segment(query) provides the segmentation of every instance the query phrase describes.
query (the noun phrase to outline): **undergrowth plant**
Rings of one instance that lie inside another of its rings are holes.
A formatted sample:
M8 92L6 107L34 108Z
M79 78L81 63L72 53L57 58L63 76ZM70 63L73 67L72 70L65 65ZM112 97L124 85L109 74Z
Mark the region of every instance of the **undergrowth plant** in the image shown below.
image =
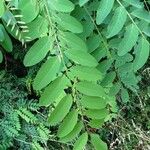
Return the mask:
M18 149L18 150L43 149L47 147L47 142L50 138L49 134L50 132L49 127L46 122L46 118L42 117L47 113L45 112L41 115L39 106L36 99L28 99L28 94L25 89L25 85L23 80L16 80L16 77L9 75L5 74L4 72L0 72L1 77L0 84L0 96L1 94L0 101L0 150L4 150L10 148ZM43 144L43 148L42 147L40 144Z
M107 150L107 144L100 139L96 129L99 129L107 121L115 117L117 112L116 96L118 93L124 103L129 102L129 90L138 95L138 83L141 77L136 73L143 67L149 56L149 28L150 18L148 2L137 0L60 0L2 0L0 6L1 25L0 36L1 44L6 51L12 51L12 44L7 32L15 38L22 42L23 45L31 41L34 43L25 55L23 62L26 67L30 67L41 63L41 66L32 83L33 88L40 96L39 105L50 111L47 120L49 126L59 127L56 134L58 142L67 143L73 143L73 149L76 150L84 149L88 143L91 147L90 149L103 150ZM2 62L2 55L3 51L0 51L0 58Z

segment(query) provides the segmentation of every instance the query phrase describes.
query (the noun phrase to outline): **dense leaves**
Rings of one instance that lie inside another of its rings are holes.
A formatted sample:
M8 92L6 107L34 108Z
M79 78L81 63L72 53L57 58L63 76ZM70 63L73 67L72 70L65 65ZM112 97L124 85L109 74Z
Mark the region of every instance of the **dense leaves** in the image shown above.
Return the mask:
M117 107L116 98L126 103L130 101L130 94L129 90L137 94L139 78L141 77L137 76L137 71L143 67L149 57L150 15L144 6L144 2L137 0L97 0L93 1L85 0L44 0L40 1L32 0L14 0L6 2L2 0L0 2L0 16L1 20L0 29L0 45L4 48L0 50L0 64L3 60L4 54L13 51L12 39L10 35L22 42L22 45L31 47L26 51L23 62L25 67L36 67L36 72L31 75L31 88L39 97L39 102L38 106L43 110L49 114L46 117L46 123L49 127L54 126L56 132L50 134L61 142L68 144L68 142L72 144L71 148L75 150L86 149L87 145L89 149L102 150L107 150L107 144L102 141L95 130L91 132L91 128L99 129L107 121L111 121L117 111ZM28 123L35 123L38 119L30 112L25 108L20 108L16 113ZM34 149L42 150L44 144L33 141L31 144ZM42 131L38 128L43 136L46 135ZM47 140L51 136L46 136ZM17 133L13 130L11 132ZM29 42L32 42L31 46ZM36 113L42 113L38 111Z

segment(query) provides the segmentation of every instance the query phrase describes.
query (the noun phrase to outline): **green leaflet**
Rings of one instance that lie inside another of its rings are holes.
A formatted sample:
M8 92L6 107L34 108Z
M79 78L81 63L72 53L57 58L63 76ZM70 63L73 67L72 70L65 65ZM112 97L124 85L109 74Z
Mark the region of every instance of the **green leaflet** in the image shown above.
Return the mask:
M51 0L53 1L49 0L48 3L50 5L47 5L51 8L49 9L55 10L59 12L70 12L74 9L74 5L71 1L67 0Z
M124 9L121 5L120 7L118 7L115 11L113 16L107 28L107 32L106 35L107 33L107 38L110 38L116 35L120 32L124 25L126 21L127 15L125 8Z
M128 62L134 61L133 60L133 56L131 54L127 53L126 54L122 56L118 56L116 59L115 66L117 68L127 63Z
M77 66L72 67L70 70L71 76L76 77L77 77L81 80L94 81L100 80L102 79L102 75L100 71L98 69L91 67L86 67L77 65Z
M110 96L114 96L120 91L121 87L121 83L120 82L116 82L110 89L109 94Z
M91 142L95 149L96 150L108 150L107 144L102 141L97 134L92 134L90 135L91 137Z
M105 108L103 109L99 109L101 110L95 109L91 109L85 110L85 115L90 118L93 119L101 119L106 118L109 113L109 111Z
M64 97L59 103L51 114L49 118L48 119L48 123L49 121L50 125L55 125L63 120L64 118L68 113L72 105L72 101L73 103L71 95L68 95Z
M148 41L144 38L143 37L139 40L138 45L135 49L135 59L133 63L134 71L136 71L140 69L146 62L149 57L149 45Z
M46 34L48 31L48 21L43 17L39 15L36 19L29 23L27 25L29 32L24 33L23 36L26 37L30 37L29 41L30 40L34 40L34 39L42 37L43 35L46 36Z
M143 9L137 9L135 10L131 13L133 16L134 16L147 22L150 23L150 16L149 12Z
M114 60L112 59L107 59L99 63L99 65L97 67L98 70L104 74L107 72L107 71L111 66Z
M31 47L27 53L24 58L24 62L23 60L25 66L32 66L38 63L44 59L49 51L52 49L53 45L53 40L50 38L52 37L46 36L41 38L36 42L35 42L33 46Z
M86 145L88 140L88 135L86 131L85 133L84 133L80 136L79 137L77 141L75 142L73 150L83 150L85 146Z
M81 7L86 4L89 0L79 0L79 3L80 7Z
M83 27L81 23L75 18L74 17L69 15L70 14L58 14L58 19L57 17L56 22L66 30L71 31L73 33L82 33L83 31Z
M74 111L69 112L69 114L67 114L67 115L59 127L57 134L58 137L60 138L64 137L70 133L74 128L77 123L78 118L78 114L77 110L72 110Z
M143 6L143 4L138 0L122 0L124 1L135 7L140 8L144 7Z
M79 134L83 127L83 122L81 121L77 123L74 128L69 134L64 137L60 139L61 142L66 143L73 140L74 138L75 140L75 137Z
M20 0L19 3L18 7L21 11L21 15L23 16L22 19L22 21L26 22L24 23L29 23L30 22L36 18L39 12L39 5L38 5L36 0Z
M110 71L112 72L107 73L101 83L102 86L105 87L109 86L111 83L112 85L112 83L115 79L116 78L116 74L115 71Z
M9 36L5 30L5 29L2 24L0 24L0 28L2 31L4 35L5 39L1 42L0 41L0 45L2 45L2 46L7 52L11 52L13 48L12 42Z
M129 94L127 90L128 89L126 89L122 87L121 90L121 98L124 103L130 102L129 101Z
M0 19L2 17L5 11L4 0L1 0L0 3Z
M106 107L106 100L102 99L104 98L96 97L86 96L82 96L81 101L80 99L81 104L84 108L95 109L101 109Z
M101 43L101 40L99 35L93 35L89 37L86 43L87 43L88 49L89 49L89 53L93 52L94 50L98 48Z
M134 24L132 24L126 27L126 31L124 37L120 43L118 47L118 55L121 56L125 55L128 51L129 52L136 43L138 39L139 32L137 28Z
M62 41L63 39L66 45L67 44L68 47L72 49L77 50L88 51L86 43L79 37L76 35L70 32L63 32L64 39L63 37Z
M44 91L41 95L40 100L39 102L41 106L48 106L55 101L56 101L56 100L62 93L65 88L70 85L70 82L68 78L65 77L67 76L61 76L63 77L59 77L56 79L51 83L50 84L48 87L46 87Z
M6 39L5 38L2 27L0 25L0 42L2 42Z
M0 63L2 63L3 59L3 55L1 51L0 52Z
M90 54L92 54L92 56L94 56L97 61L99 61L103 58L107 56L107 52L106 48L102 45L102 42L100 46L100 47Z
M105 99L106 95L103 87L97 84L90 82L85 81L81 81L82 82L78 82L76 85L76 89L80 92L84 94L89 96L104 97Z
M71 50L66 50L65 53L66 56L71 60L78 64L85 66L92 67L96 67L98 64L97 60L91 55L89 53L82 51L70 49Z
M99 6L98 11L97 9L96 22L98 25L101 24L108 15L112 9L113 8L114 0L101 0Z
M34 80L33 84L33 88L36 90L40 90L46 86L52 81L55 79L60 70L61 62L57 56L53 57L52 57L47 60L42 66L38 72Z
M14 16L11 12L7 10L7 12L6 10L3 16L2 15L2 20L7 23L9 23L7 22L11 19L10 25L13 25L17 23L17 22Z
M104 123L104 119L100 119L96 120L97 119L94 119L90 120L90 121L88 125L93 128L99 129L101 126L102 128L102 126Z

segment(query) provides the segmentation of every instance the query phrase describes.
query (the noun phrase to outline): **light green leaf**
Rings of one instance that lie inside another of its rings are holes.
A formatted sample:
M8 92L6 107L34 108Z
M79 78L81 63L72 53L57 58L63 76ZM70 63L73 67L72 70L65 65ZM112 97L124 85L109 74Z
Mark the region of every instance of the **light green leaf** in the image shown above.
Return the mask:
M67 0L49 0L48 3L50 5L47 5L51 8L49 9L55 10L59 12L70 12L74 9L74 5L71 1Z
M52 113L51 111L51 114L49 118L48 119L48 123L49 121L50 125L55 125L63 120L66 115L67 115L72 105L72 101L73 103L71 95L68 95L64 97L59 103L56 107Z
M22 19L22 21L26 22L24 23L29 23L30 22L36 18L39 12L39 5L38 5L36 0L20 0L19 3L18 7L21 11L21 15L23 16Z
M110 96L114 96L120 91L121 87L121 83L120 82L116 82L110 89L109 94Z
M112 9L113 8L114 0L101 0L99 6L99 7L97 11L96 22L98 25L101 24L108 15Z
M150 23L150 16L149 12L144 9L137 9L135 10L131 13L133 16L134 16L147 22Z
M5 29L2 24L0 24L0 28L3 32L5 38L1 43L0 41L0 45L2 45L2 46L7 52L11 52L13 49L12 41L11 40Z
M121 98L124 103L130 102L129 101L129 94L127 90L128 89L126 89L122 87L121 90Z
M3 34L3 30L0 25L0 42L3 42L5 39L4 32Z
M38 72L34 80L33 84L33 88L36 90L40 90L46 86L57 77L58 72L59 74L61 63L60 59L56 56L54 57L52 57L47 60L42 66Z
M138 8L142 8L143 6L142 2L139 1L141 0L123 0L133 6Z
M2 63L3 59L3 55L1 51L0 52L0 63Z
M79 134L83 127L83 122L81 121L77 123L74 128L69 134L64 137L60 139L61 142L66 143L73 140L74 138L75 140L75 137Z
M82 106L86 108L93 109L101 109L106 107L106 100L102 99L104 98L96 97L86 96L82 96L81 100L80 101Z
M114 60L110 58L110 59L103 60L102 63L101 61L97 67L98 70L104 74L106 74L107 71L111 66Z
M126 27L126 31L124 37L120 43L118 47L118 55L121 56L125 55L125 54L131 50L136 43L138 39L139 32L137 28L134 24L132 24Z
M40 102L39 102L41 106L48 106L55 101L57 100L55 99L59 99L58 98L62 93L65 88L70 85L70 82L66 76L61 76L63 77L59 77L56 79L51 83L50 84L49 86L45 88L44 92L42 93L40 98Z
M87 43L88 49L89 49L89 53L90 53L97 49L101 43L101 39L99 35L93 35L89 37L86 43Z
M74 111L69 112L69 114L67 114L67 115L60 126L58 130L57 136L60 138L64 137L70 133L74 128L77 123L78 118L78 114L77 110L72 110Z
M108 150L107 144L102 141L97 134L92 134L90 135L91 137L91 142L95 149L96 150Z
M74 17L69 15L70 14L59 14L57 20L56 18L57 23L61 26L66 30L71 31L73 33L82 33L83 31L83 27L81 23Z
M133 61L133 57L130 53L126 53L126 54L122 56L118 56L116 57L115 66L116 68L120 67L128 62L129 62Z
M79 0L79 3L80 7L81 7L86 4L89 0Z
M90 121L88 125L93 128L99 129L101 126L102 128L102 126L104 123L105 122L104 119L99 119L95 120L97 119L94 119L90 120Z
M68 47L72 49L77 50L88 51L86 43L79 37L76 35L70 32L63 32L63 36L62 40L64 40L65 44L67 44Z
M112 85L112 83L115 79L116 78L116 74L115 71L110 71L112 72L107 73L101 83L102 86L105 87L109 86L111 83Z
M85 66L92 67L96 67L98 64L97 60L91 55L89 53L82 51L81 51L70 49L71 50L66 50L65 53L66 56L71 60L78 64Z
M41 36L46 36L46 35L48 32L48 21L46 20L47 19L39 15L36 19L29 23L27 25L29 32L26 32L23 34L24 38L29 37L31 38L29 39L30 41L35 39L38 38L43 37Z
M124 7L120 6L121 7L118 7L115 11L113 16L107 28L107 38L110 38L116 35L120 32L124 25L126 21L127 15L126 11Z
M91 67L86 67L77 65L77 66L72 67L70 70L71 75L74 77L78 77L80 80L93 81L101 80L102 79L102 75L100 71L98 69Z
M36 42L34 44L29 50L25 56L24 61L23 61L25 66L32 66L38 63L44 59L49 51L52 49L53 45L53 40L50 38L52 37L46 36L41 38Z
M135 59L133 63L134 71L137 71L138 70L145 64L149 57L149 43L146 39L142 37L139 41L138 44L138 45L135 49Z
M103 109L99 109L101 110L95 109L89 109L85 111L85 115L90 118L93 119L102 119L107 117L109 113L109 111L105 108Z
M87 132L86 132L82 134L75 143L74 146L73 150L83 150L85 146L86 145L88 140L88 136Z
M4 0L0 0L0 19L2 17L5 11Z
M104 97L105 99L106 95L103 87L97 84L91 82L83 81L82 82L78 82L76 85L76 89L80 92L84 94L89 96Z

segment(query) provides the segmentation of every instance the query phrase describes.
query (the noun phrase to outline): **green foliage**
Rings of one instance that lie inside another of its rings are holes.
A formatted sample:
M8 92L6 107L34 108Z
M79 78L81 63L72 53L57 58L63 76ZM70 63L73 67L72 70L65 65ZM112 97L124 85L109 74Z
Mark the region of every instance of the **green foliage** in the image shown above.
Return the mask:
M46 144L49 139L49 134L50 132L47 125L46 126L45 120L40 113L34 113L36 112L34 111L39 112L39 107L37 101L38 100L30 100L30 102L27 98L27 93L25 92L24 81L20 80L16 80L16 78L6 74L0 82L0 96L1 94L0 101L0 132L0 149L5 150L3 149L7 149L10 147L15 146L19 148L17 149L32 149L33 145L38 144L40 148L41 146L42 148L41 144Z
M15 38L22 42L23 45L32 40L33 44L26 54L23 61L24 65L27 67L39 64L40 68L32 82L33 88L40 96L39 104L46 109L50 109L48 116L48 125L58 127L57 133L52 133L66 144L73 140L74 145L74 149L82 149L87 146L87 141L93 143L89 146L96 148L107 149L106 145L99 137L96 132L92 135L89 128L100 128L106 121L111 120L117 111L116 100L116 96L120 91L122 100L126 103L129 99L128 89L136 93L138 89L138 83L140 79L136 74L138 70L142 68L149 57L149 34L148 33L150 16L143 4L145 2L124 0L125 1L115 0L94 0L96 1L81 0L77 1L73 0L43 0L39 1L35 0L11 0L10 2L2 1L0 14L2 22L0 30L0 43L7 52L12 52L12 43L8 33ZM16 114L29 123L35 124L38 120L27 108L19 106ZM33 149L42 149L41 145L36 141L32 141ZM6 134L17 135L19 132L10 128ZM2 62L4 51L0 52L0 62ZM146 24L148 28L142 28ZM78 140L75 139L78 135ZM89 135L92 137L88 139Z

